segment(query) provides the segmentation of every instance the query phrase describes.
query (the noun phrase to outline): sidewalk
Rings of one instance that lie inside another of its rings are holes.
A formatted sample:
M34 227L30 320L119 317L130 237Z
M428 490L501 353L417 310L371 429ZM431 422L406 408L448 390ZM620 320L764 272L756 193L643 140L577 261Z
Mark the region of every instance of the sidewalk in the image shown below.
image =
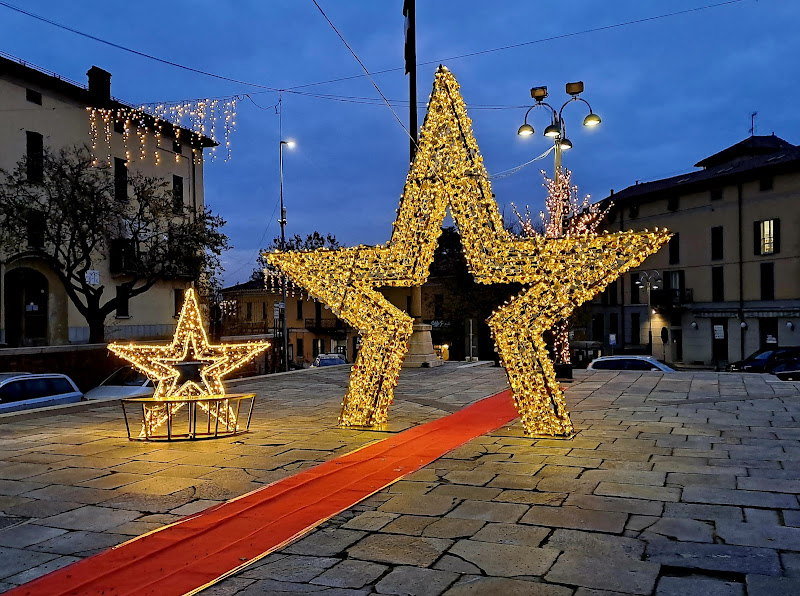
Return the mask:
M369 593L468 594L692 594L757 594L800 593L800 475L799 384L768 382L771 377L706 372L662 374L579 373L566 392L579 435L570 441L525 439L517 423L473 441L325 523L308 536L204 592L208 594L263 594L314 591L331 596ZM251 434L223 440L165 444L127 442L119 404L100 404L87 410L0 423L0 592L73 561L399 431L442 416L506 387L503 370L489 366L463 368L451 364L431 370L403 370L387 432L344 430L334 427L350 367L334 367L263 379L234 389L259 395Z

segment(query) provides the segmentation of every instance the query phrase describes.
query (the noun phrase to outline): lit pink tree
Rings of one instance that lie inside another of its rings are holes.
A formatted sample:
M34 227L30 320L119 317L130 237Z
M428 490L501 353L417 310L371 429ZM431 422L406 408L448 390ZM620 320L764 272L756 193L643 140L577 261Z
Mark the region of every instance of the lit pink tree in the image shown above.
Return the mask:
M540 221L534 221L527 205L523 216L512 202L512 208L519 221L524 237L543 236L547 238L555 238L572 237L580 235L596 235L600 226L610 207L601 210L598 204L591 204L589 194L580 200L577 187L571 184L571 171L565 168L559 172L555 179L550 179L543 170L544 185L546 189L545 210L540 212ZM571 356L569 346L569 319L557 321L552 330L557 361L571 364Z

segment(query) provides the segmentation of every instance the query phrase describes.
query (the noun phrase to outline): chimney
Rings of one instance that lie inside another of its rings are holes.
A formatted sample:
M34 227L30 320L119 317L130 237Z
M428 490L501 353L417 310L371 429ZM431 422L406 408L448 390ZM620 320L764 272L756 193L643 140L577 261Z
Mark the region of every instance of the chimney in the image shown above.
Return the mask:
M94 101L99 104L107 103L111 101L111 73L108 72L96 66L92 66L87 73L88 81L88 90Z

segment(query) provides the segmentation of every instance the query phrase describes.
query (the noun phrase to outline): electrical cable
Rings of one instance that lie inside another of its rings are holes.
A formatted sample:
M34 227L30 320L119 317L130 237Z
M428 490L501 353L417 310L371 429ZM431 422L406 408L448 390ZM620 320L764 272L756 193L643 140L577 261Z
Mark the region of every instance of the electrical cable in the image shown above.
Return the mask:
M319 5L316 0L311 0L322 15L364 71L372 84L400 125L412 141L414 141L414 137L408 130L378 86L369 71L348 43Z
M72 33L135 55L198 74L226 81L276 92L281 91L295 93L300 89L389 73L404 70L403 66L380 70L365 74L360 74L292 86L284 89L229 77L188 66L168 60L118 44L74 28L0 0L0 6ZM750 0L726 0L726 1L618 23L577 31L571 32L534 40L432 60L422 62L418 65L429 65L507 50L562 39L624 27L741 3Z

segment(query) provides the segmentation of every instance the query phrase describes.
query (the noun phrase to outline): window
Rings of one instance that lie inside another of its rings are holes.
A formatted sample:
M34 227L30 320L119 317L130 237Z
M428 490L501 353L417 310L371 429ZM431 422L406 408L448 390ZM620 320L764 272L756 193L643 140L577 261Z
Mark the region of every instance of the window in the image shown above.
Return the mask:
M618 313L611 313L609 316L609 333L615 335L619 333L619 322ZM619 343L619 339L617 339L617 343Z
M720 187L716 189L712 189L710 192L710 199L713 201L721 200L723 197L723 191Z
M769 191L773 189L774 185L774 180L772 176L764 176L759 181L759 191Z
M723 226L716 226L711 228L711 260L719 260L723 259Z
M303 307L303 300L301 300L303 299L297 300L297 317L295 317L299 320L303 320L304 316Z
M668 198L667 203L667 209L670 211L677 211L679 208L679 197L677 196L673 196Z
M25 395L23 391L23 386L21 381L12 381L0 388L0 403L7 403L19 401L25 399Z
M123 134L125 133L125 127L126 121L120 118L115 118L113 126L114 133Z
M42 105L42 93L31 89L26 89L26 99L27 101L38 105Z
M434 320L442 320L444 317L444 294L434 294Z
M321 353L324 353L324 340L315 338L312 344L312 357L315 358Z
M54 395L59 395L67 393L72 393L76 390L72 386L67 379L59 377L48 379L50 388L49 394Z
M127 201L128 197L128 170L126 160L121 158L114 158L114 165L115 199L119 201Z
M603 342L605 339L605 333L604 314L592 314L592 341L599 341Z
M761 271L761 300L774 300L775 296L774 287L774 263L761 263L760 267Z
M609 284L607 291L608 291L608 301L610 306L616 306L618 303L618 285L616 279Z
M183 177L178 175L173 175L173 186L172 190L173 194L173 209L175 213L181 213L184 206L184 184Z
M260 304L262 305L261 317L262 321L266 321L267 319L267 303L268 302L264 301Z
M248 321L252 321L253 315L252 302L247 302L246 305L246 309L245 320Z
M27 240L29 248L43 248L45 243L45 219L43 213L35 209L28 209L26 226Z
M631 205L629 209L629 218L634 218L638 217L639 213L639 206L637 205Z
M406 297L406 313L410 314L411 313L411 309L412 299L410 295Z
M775 219L758 221L754 222L754 255L770 255L780 253L780 219Z
M630 277L630 282L631 304L641 304L640 295L640 288L638 284L639 280L639 273L632 273Z
M297 358L300 359L304 359L304 342L303 338L298 338L296 339L297 345Z
M123 286L116 286L116 298L117 302L116 313L116 317L129 317L129 298L127 289Z
M174 315L175 317L179 316L181 311L184 300L184 296L185 290L181 288L174 288Z
M680 238L678 233L675 233L670 239L668 244L669 258L669 264L678 264L680 261Z
M31 183L42 183L44 175L43 136L39 133L30 131L26 131L26 171L27 181Z
M721 267L712 267L711 271L712 293L712 302L724 302L724 268L720 266Z
M33 399L49 396L48 379L44 378L38 378L34 379L22 380L24 399Z
M177 139L173 139L173 152L179 155L182 154L182 146L181 142Z
M631 313L631 344L639 344L641 340L641 322L640 313Z

